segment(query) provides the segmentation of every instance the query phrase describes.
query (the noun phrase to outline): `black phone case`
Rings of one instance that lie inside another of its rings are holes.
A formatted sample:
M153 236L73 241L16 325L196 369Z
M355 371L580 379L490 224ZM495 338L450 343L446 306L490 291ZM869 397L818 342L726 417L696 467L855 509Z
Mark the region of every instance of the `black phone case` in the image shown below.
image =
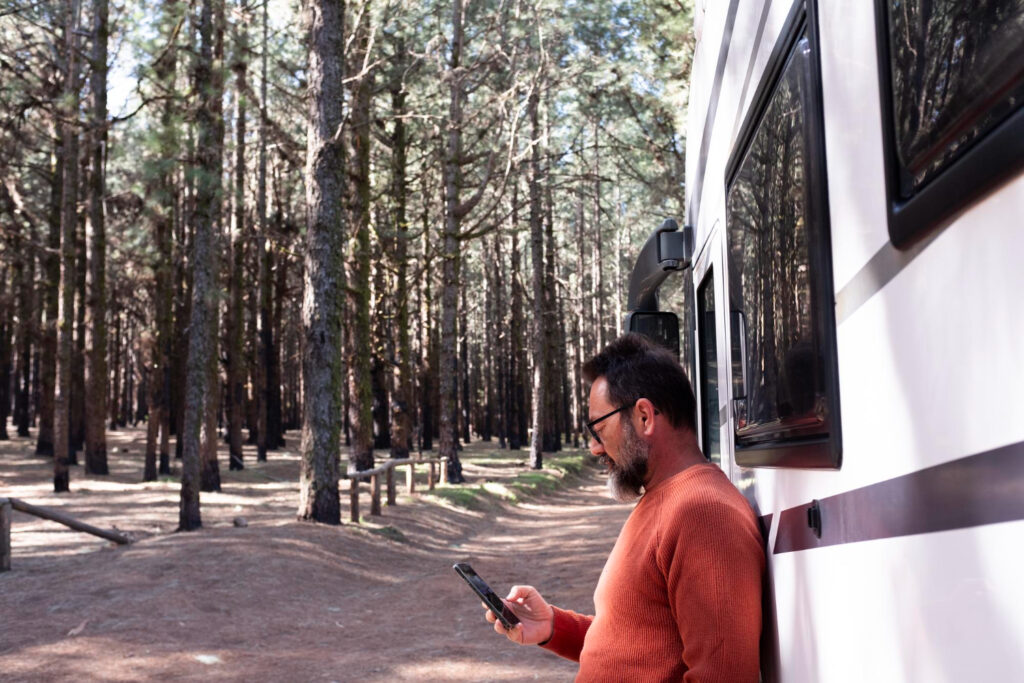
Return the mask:
M457 563L452 567L456 572L470 587L490 608L506 629L511 629L519 620L482 578L475 571L468 563ZM482 585L477 585L477 581Z

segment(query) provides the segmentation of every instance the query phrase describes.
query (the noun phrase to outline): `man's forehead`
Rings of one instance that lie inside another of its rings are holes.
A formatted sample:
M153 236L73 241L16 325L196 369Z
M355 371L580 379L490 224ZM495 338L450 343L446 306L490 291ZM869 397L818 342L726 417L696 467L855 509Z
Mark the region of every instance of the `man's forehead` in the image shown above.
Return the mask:
M608 396L608 387L607 382L603 376L595 379L590 389L589 402L589 409L591 419L605 413L610 407L610 400Z

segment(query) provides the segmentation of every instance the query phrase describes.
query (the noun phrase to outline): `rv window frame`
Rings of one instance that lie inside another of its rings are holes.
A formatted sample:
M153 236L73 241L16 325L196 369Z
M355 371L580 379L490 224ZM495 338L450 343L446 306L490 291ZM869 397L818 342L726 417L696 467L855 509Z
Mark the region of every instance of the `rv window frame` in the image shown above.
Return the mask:
M949 224L962 212L984 195L1009 180L1024 167L1024 105L986 134L973 142L967 151L944 168L909 198L901 199L899 177L901 169L894 127L894 104L892 90L888 11L889 0L876 0L874 4L875 14L877 69L879 82L887 219L890 239L895 248L906 248L938 229Z
M742 467L760 467L814 469L840 469L842 464L842 436L831 247L831 226L829 208L819 39L816 0L802 0L795 3L784 24L753 97L726 167L726 206L729 193L760 124L778 88L780 80L797 44L806 36L812 53L809 58L810 84L802 99L809 132L807 142L805 175L808 191L808 267L816 316L820 322L816 333L823 357L824 389L829 408L825 432L813 436L782 438L745 446L738 443L734 424L731 430L734 460ZM725 229L728 233L728 212Z

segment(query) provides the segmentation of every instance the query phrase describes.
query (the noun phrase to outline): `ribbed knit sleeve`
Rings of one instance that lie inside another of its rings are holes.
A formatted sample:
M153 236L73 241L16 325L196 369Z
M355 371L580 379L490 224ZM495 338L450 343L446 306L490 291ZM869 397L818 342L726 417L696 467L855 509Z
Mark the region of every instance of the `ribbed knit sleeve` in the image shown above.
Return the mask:
M690 497L680 507L664 509L658 524L657 562L665 577L670 608L683 644L682 658L687 668L683 681L716 682L757 681L759 671L760 593L764 559L757 530L745 502L737 495L720 495L725 486L730 486L724 476L701 476L701 486L689 487Z
M541 647L567 659L578 662L586 634L591 624L593 617L583 615L564 609L553 607L554 613L554 629L551 639Z

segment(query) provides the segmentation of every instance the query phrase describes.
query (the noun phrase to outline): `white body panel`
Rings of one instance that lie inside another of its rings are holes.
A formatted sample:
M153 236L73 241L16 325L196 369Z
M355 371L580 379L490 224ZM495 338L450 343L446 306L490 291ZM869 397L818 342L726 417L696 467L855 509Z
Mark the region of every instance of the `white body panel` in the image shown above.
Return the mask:
M1024 681L1024 520L773 554L781 511L1024 440L1024 174L1018 174L963 210L948 226L932 231L914 251L894 250L888 233L881 106L874 3L850 0L817 3L821 78L827 168L842 434L841 470L743 469L732 461L731 385L726 311L725 173L739 130L792 5L791 0L738 0L729 40L722 40L732 2L698 3L699 32L690 93L687 174L687 222L695 226L695 257L692 273L664 285L698 287L711 267L715 272L719 401L723 468L756 504L758 515L773 514L767 547L774 591L780 678L785 681ZM872 259L889 250L903 261L893 277L860 300L854 294L869 279ZM728 56L720 72L720 52L727 47Z

